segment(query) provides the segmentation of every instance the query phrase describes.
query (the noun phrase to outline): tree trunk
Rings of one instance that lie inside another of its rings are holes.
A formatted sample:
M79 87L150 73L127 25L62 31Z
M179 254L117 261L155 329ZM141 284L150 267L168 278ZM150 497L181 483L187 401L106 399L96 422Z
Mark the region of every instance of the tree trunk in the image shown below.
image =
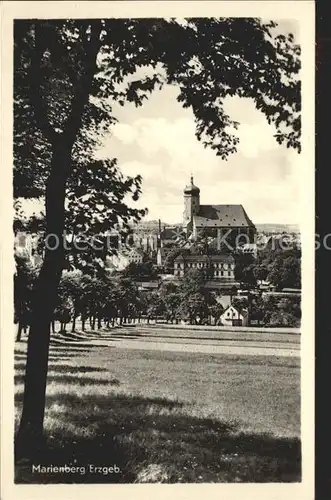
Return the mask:
M51 322L51 327L52 333L55 333L55 322L53 319Z
M97 323L97 328L100 329L102 328L102 320L99 316Z
M72 324L72 330L71 328L72 333L75 332L76 326L76 320L77 316L75 312L74 314Z
M45 398L48 364L48 359L50 336L50 327L56 303L58 287L64 265L64 247L63 242L65 211L64 205L66 181L70 170L72 146L66 145L64 138L54 141L51 170L46 189L46 235L47 235L44 261L33 292L32 311L28 343L22 416L16 442L16 451L18 455L22 453L32 455L41 443L43 435L43 425L45 406Z
M56 242L47 241L43 264L34 288L27 354L22 416L16 442L16 458L23 454L28 454L33 457L34 453L42 442L50 335L50 326L56 304L58 288L65 262L64 244L65 214L65 197L66 185L71 169L71 151L81 125L81 121L84 109L88 101L96 68L96 59L99 49L99 40L101 28L101 23L97 22L91 29L89 45L86 50L85 67L71 104L70 114L65 125L63 133L57 133L50 124L43 105L38 71L41 65L40 51L42 35L37 24L35 28L35 47L31 63L33 79L30 83L31 98L34 105L35 117L39 127L52 146L52 158L50 168L50 174L47 181L45 197L46 213L46 233L48 240L52 234Z
M21 336L23 328L23 325L21 321L19 321L18 326L17 334L16 339L17 342L20 342L21 340Z
M85 319L82 318L82 331L85 332Z

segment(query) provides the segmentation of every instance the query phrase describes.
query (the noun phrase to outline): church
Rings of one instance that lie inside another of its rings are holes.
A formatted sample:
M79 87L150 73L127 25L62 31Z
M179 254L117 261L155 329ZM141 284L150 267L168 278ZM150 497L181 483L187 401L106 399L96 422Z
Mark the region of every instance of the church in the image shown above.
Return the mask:
M218 242L223 238L230 242L234 242L238 235L246 235L243 238L243 243L253 243L256 232L256 228L248 216L242 205L215 204L209 205L200 205L200 189L194 183L192 175L190 181L184 190L184 202L183 229L188 237L192 235L195 238L202 234L216 238Z

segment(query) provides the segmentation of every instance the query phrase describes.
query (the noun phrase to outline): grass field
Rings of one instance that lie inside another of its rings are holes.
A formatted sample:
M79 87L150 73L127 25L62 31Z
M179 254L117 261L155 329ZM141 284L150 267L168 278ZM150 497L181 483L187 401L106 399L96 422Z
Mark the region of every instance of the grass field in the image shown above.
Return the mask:
M45 424L47 442L37 462L42 464L117 465L120 469L120 474L37 474L31 472L31 464L19 463L16 467L16 482L217 482L299 482L301 473L300 444L300 363L299 358L285 358L254 356L212 355L119 349L85 344L72 345L53 345L50 354ZM17 423L21 409L26 343L16 345L15 356L15 372Z

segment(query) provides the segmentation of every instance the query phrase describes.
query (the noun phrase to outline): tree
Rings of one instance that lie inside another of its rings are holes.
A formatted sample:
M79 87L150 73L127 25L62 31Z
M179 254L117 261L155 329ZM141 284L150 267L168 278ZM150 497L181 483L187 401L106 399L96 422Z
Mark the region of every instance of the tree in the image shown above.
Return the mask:
M256 284L256 278L254 273L255 265L254 257L250 254L243 253L235 255L235 266L234 273L235 279L247 287L254 287Z
M191 269L185 274L180 286L180 290L183 295L187 295L197 293L202 293L204 286L204 281L205 275L203 270L197 269Z
M220 317L224 311L224 308L221 303L219 303L215 301L215 303L211 305L209 305L209 313L212 317L214 320L215 324L218 324L220 319Z
M53 319L59 321L61 326L60 329L61 333L66 331L66 326L71 320L73 316L74 311L74 307L73 302L69 296L59 294L58 304L55 309Z
M256 18L188 19L180 24L175 20L154 19L142 20L66 20L16 21L14 28L15 147L14 196L45 196L46 234L59 238L60 244L52 251L46 248L42 268L35 288L28 347L23 408L18 438L33 448L42 435L45 401L50 325L57 298L57 290L65 263L65 249L61 241L65 226L65 195L74 160L81 164L98 141L97 130L107 129L113 123L112 102L117 100L121 105L128 101L141 105L151 91L165 83L178 85L180 92L177 100L185 107L191 107L195 115L197 138L223 158L236 151L238 139L231 131L239 126L224 112L223 101L225 97L235 95L252 98L257 106L276 127L277 142L300 149L300 83L296 77L300 67L300 48L294 44L293 36L273 36L274 23L265 24ZM153 67L152 76L135 76L139 67ZM127 80L128 75L133 76L126 86Z
M190 324L203 323L208 318L209 312L208 304L206 299L206 295L201 292L191 294L187 294L183 296L180 306L180 314L183 319L188 319Z
M277 289L288 288L301 288L301 260L298 252L286 251L279 254L274 261L269 267L269 271L268 278L271 283L275 285Z
M179 288L178 284L173 282L174 281L165 281L161 283L159 290L161 297L164 297L172 293L177 293L179 292Z
M178 320L181 303L181 294L177 292L170 292L164 296L163 301L165 309L165 316L167 320L173 322L174 319Z
M18 324L18 328L16 340L20 342L23 329L25 332L30 322L33 286L38 274L38 267L33 265L28 256L22 255L15 255L16 267L16 272L14 276L14 306L15 320Z
M138 303L138 290L136 285L130 278L122 277L121 275L115 284L115 289L116 303L119 319L120 317L120 324L127 321L128 319L134 317Z
M127 267L123 271L123 276L130 278L137 281L145 281L154 280L158 278L158 274L152 261L145 261L147 262L137 263L133 262L129 263Z
M209 292L205 287L205 279L206 275L204 270L193 269L187 272L181 282L180 289L181 300L180 311L178 311L183 319L189 319L190 323L200 322L207 319L209 314L209 306L215 305L216 301L214 295Z
M257 262L253 269L253 273L256 280L259 281L263 281L267 280L268 275L269 274L268 269L268 268L264 263L260 264L257 264Z
M157 319L159 317L164 315L165 309L164 303L158 292L152 292L148 294L147 299L147 318L148 322L151 320Z
M64 246L66 265L67 269L80 269L86 273L96 275L103 271L106 257L113 254L117 254L119 247L119 240L125 238L132 231L129 223L136 223L146 214L146 210L132 207L124 200L130 197L134 200L138 199L141 192L141 176L129 177L123 176L118 167L116 159L100 161L88 161L85 165L74 164L67 182L65 214L65 232L62 236ZM38 232L40 253L45 252L45 244L52 246L57 243L55 238L45 239L45 216L43 213L25 220L21 213L17 219L21 224L20 228L30 232ZM112 235L109 229L111 228L116 229Z

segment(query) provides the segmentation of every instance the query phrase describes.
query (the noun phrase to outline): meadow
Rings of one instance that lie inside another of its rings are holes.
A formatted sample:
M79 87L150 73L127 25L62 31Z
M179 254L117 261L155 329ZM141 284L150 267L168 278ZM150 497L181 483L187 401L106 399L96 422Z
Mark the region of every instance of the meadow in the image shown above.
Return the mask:
M298 482L301 476L300 413L300 361L297 357L214 355L160 351L121 349L112 346L111 336L106 346L93 345L89 339L93 334L85 333L85 341L53 343L50 350L45 421L46 443L33 462L41 464L64 464L104 466L116 465L120 470L119 474L96 474L32 473L30 461L16 462L16 483L97 482L141 483L146 482L181 483L202 482ZM26 343L22 342L15 345L15 388L16 426L21 412L26 351Z

